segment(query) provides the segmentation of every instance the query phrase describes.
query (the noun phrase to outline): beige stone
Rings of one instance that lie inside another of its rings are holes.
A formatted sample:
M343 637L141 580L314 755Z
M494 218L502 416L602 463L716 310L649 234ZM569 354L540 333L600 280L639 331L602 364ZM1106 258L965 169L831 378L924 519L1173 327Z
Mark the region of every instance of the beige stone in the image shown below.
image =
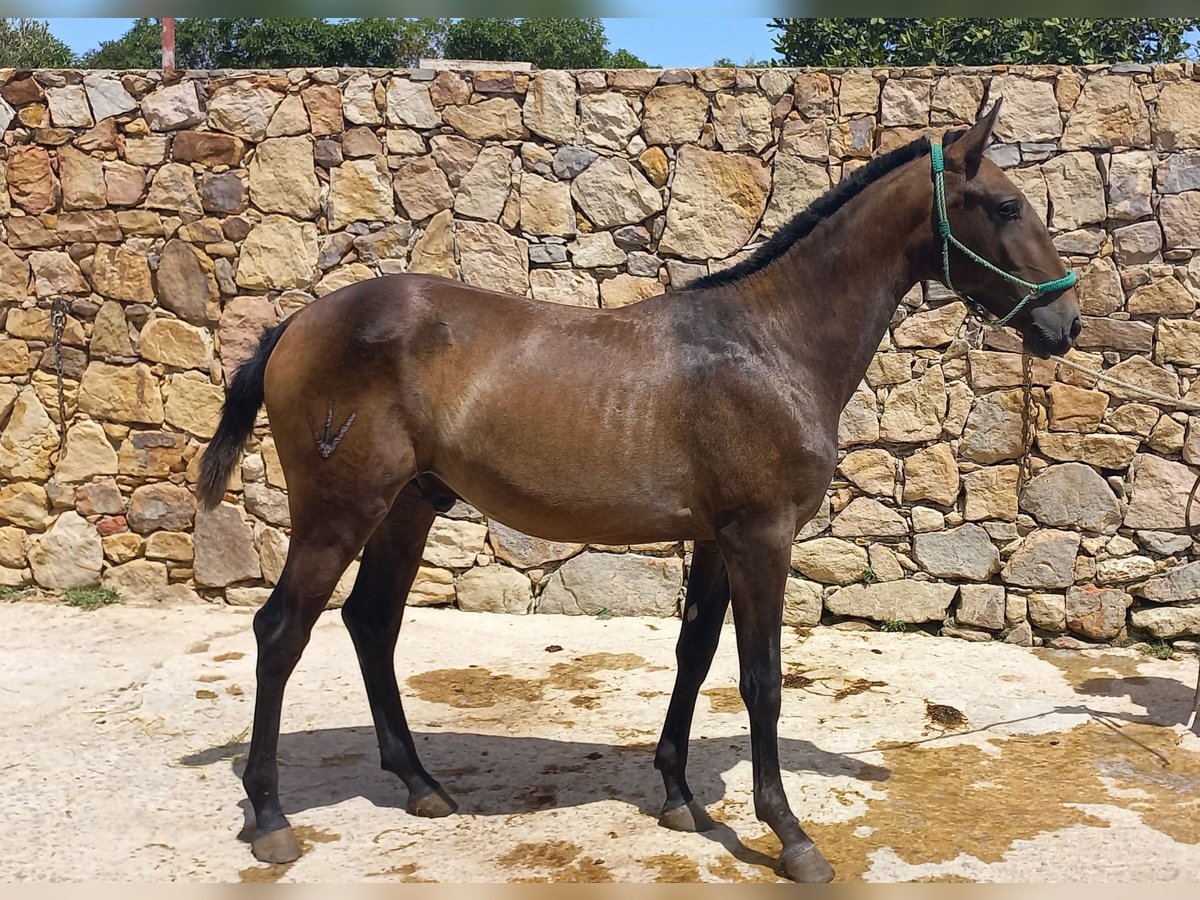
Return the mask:
M1159 93L1154 124L1154 144L1157 149L1167 151L1194 148L1200 148L1200 81L1180 81L1163 87Z
M310 129L310 120L302 98L299 94L287 94L276 108L266 129L266 139L296 136L308 133Z
M933 365L921 379L904 383L892 389L885 403L880 423L880 436L883 440L895 442L915 442L935 439L940 435L947 408L944 376L940 366Z
M464 137L474 140L511 140L523 138L524 132L520 108L513 99L498 97L465 106L447 106L442 113L445 121Z
M520 209L521 230L528 234L538 235L573 236L576 230L570 188L565 182L554 182L526 172L521 179Z
M1186 365L1195 365L1200 362L1200 320L1161 318L1157 320L1154 359L1156 363L1178 363Z
M1011 521L1016 518L1018 510L1017 488L1019 469L1014 464L980 469L962 476L965 491L964 516L968 521L979 521L993 519Z
M453 217L450 210L444 210L432 218L414 244L408 270L414 272L439 275L452 278L459 278L459 268L455 259L454 248Z
M1150 142L1150 117L1137 84L1127 76L1093 76L1087 79L1070 115L1060 144L1063 150L1108 149L1115 147L1148 147Z
M269 215L252 228L242 245L236 273L237 284L246 288L264 290L278 290L290 288L304 288L310 283L318 261L317 227L311 222L297 222L284 216Z
M587 273L571 269L563 270L541 268L530 271L530 284L533 296L540 300L594 308L598 306L599 289L594 277Z
M485 552L487 526L465 520L448 519L440 517L433 523L423 556L425 562L430 565L448 568L462 568L474 565L476 556Z
M1102 257L1091 261L1079 274L1076 292L1083 313L1090 315L1105 315L1120 310L1124 305L1124 297L1118 272L1111 258Z
M908 527L904 520L892 509L871 498L859 497L853 500L837 515L832 524L832 532L835 537L851 537L900 538L908 535Z
M966 305L959 300L944 305L921 310L909 316L893 329L893 340L898 348L932 348L945 346L956 336L968 313Z
M880 448L872 448L849 452L838 465L838 471L866 494L882 495L890 498L894 492L896 479L896 460L887 450Z
M1131 490L1131 499L1124 521L1125 526L1130 528L1160 530L1180 530L1186 527L1185 512L1188 495L1196 480L1196 476L1187 466L1149 454L1141 454L1136 461Z
M1049 389L1047 394L1049 405L1049 425L1052 431L1067 431L1085 433L1094 432L1101 421L1108 406L1108 395L1100 391L1085 389L1061 383L1055 383Z
M393 183L394 190L401 207L410 219L419 220L427 218L444 209L450 208L454 203L454 198L444 174L431 156L417 159L401 168L397 173Z
M433 105L428 87L422 83L399 78L391 78L388 83L386 98L386 109L388 122L392 124L404 125L422 129L433 128L441 124L441 117ZM451 119L447 118L451 125L455 124ZM365 106L365 101L359 104Z
M29 261L33 275L35 293L40 297L49 297L65 293L86 293L88 287L76 263L67 253L56 251L33 251L29 256Z
M64 452L54 471L55 480L61 483L84 482L101 475L115 475L118 470L118 458L100 422L84 420L71 425L67 431Z
M211 438L217 428L224 399L224 390L218 385L214 385L206 376L191 372L172 375L167 382L167 397L164 408L164 418L168 424L204 439Z
M601 305L605 308L617 308L629 305L664 292L664 286L655 278L638 277L622 273L600 282Z
M569 72L558 70L545 70L537 73L531 81L522 109L525 124L530 131L559 144L571 144L576 138L577 133L576 116L576 88L574 76Z
M791 545L791 564L792 569L815 581L827 584L845 585L860 581L868 564L868 553L853 543L835 538L818 538Z
M163 420L163 409L158 383L149 367L141 363L130 366L114 366L99 362L91 362L85 371L79 388L78 401L80 411L99 419L130 423L161 424Z
M175 319L152 316L141 332L139 343L140 354L146 359L178 368L207 368L212 360L213 346L211 332Z
M703 92L687 85L658 85L646 95L641 124L642 134L648 144L676 145L697 142L708 115L709 99Z
M661 196L634 167L624 160L614 157L605 157L597 160L571 182L572 197L589 220L599 228L610 228L628 224L635 224L662 210L663 206ZM678 174L675 197L678 197Z
M1179 398L1179 380L1176 374L1155 365L1146 357L1138 355L1125 360L1106 370L1114 378L1147 389L1155 393L1175 398ZM1105 382L1105 388L1115 399L1139 401L1145 399L1145 395L1138 391L1128 389L1115 382Z
M840 448L859 444L872 443L878 440L880 435L878 404L874 392L861 386L852 396L843 410L839 419L838 440Z
M881 124L885 126L920 126L929 124L932 83L926 79L908 77L898 78L888 78L884 84L881 97L880 118Z
M1200 189L1182 193L1163 196L1160 202L1159 212L1164 238L1164 247L1169 250L1181 248L1194 250L1200 248Z
M1049 198L1054 208L1052 226L1059 230L1077 229L1089 223L1103 222L1108 216L1103 184L1093 156L1088 152L1062 153L1042 165L1042 170L1046 181Z
M870 70L859 70L842 73L838 98L840 112L844 116L858 114L874 115L878 110L880 91L879 83Z
M830 189L831 183L828 171L824 165L809 161L797 156L781 153L776 156L772 192L762 223L764 232L773 233L797 215L803 212L817 199Z
M722 150L760 152L773 140L773 132L771 118L771 106L765 98L757 93L722 93L717 94L713 100L712 119L717 142Z
M49 477L51 455L58 447L59 431L32 387L27 386L17 395L7 422L0 434L0 478L13 481L26 480L44 481Z
M666 225L660 244L660 252L688 259L722 258L737 252L746 243L764 210L770 183L769 171L759 160L744 156L710 152L686 145L678 153L671 200L667 210Z
M984 93L983 81L975 75L948 75L940 78L934 84L931 101L931 121L935 124L962 124L973 123L978 116Z
M64 146L58 150L59 175L62 189L62 201L64 210L99 209L107 204L107 193L104 176L104 168L102 160L85 153L80 152L68 146Z
M395 219L395 207L391 179L379 160L367 158L346 161L331 171L327 210L330 228L337 230L357 221L391 221Z
M1129 297L1127 307L1130 314L1143 315L1188 315L1196 309L1196 301L1189 289L1180 281L1172 277L1166 277L1149 283L1134 290Z
M955 504L959 493L960 481L956 458L950 444L938 443L920 449L905 460L903 500L907 503L923 500L929 500L943 506L951 506Z
M514 237L492 222L458 222L456 233L456 240L463 281L482 287L524 296L529 287L528 268L528 242Z
M302 219L314 217L319 209L320 187L316 177L313 159L312 143L308 137L281 137L265 140L256 147L254 158L249 166L249 192L252 202L265 213L278 213Z
M5 482L0 482L0 520L28 529L40 531L45 528L48 511L48 500L46 492L42 485L31 482Z
M92 525L72 510L62 514L47 533L31 538L28 557L35 581L42 587L57 590L63 590L75 587L90 587L100 584L100 573L103 563L103 549L100 536Z
M1037 432L1037 445L1042 454L1054 460L1084 462L1102 469L1124 469L1129 465L1138 446L1138 439L1119 435Z
M493 222L499 221L510 192L513 154L505 147L487 147L480 152L469 172L462 178L457 195L453 200L454 211L457 215ZM526 181L537 176L525 175ZM562 188L565 192L568 188L563 184Z
M283 94L252 79L239 79L216 89L208 101L207 109L209 125L215 129L235 135L245 140L258 142L263 140L273 114L283 99Z
M991 80L990 96L993 101L1001 97L1004 101L996 124L995 133L998 140L1005 142L1040 142L1057 140L1062 133L1062 122L1052 84L1015 75L1002 75Z
M941 583L904 580L866 585L859 584L849 585L831 593L824 603L831 614L861 617L883 622L894 621L913 623L943 620L959 590L957 585Z
M199 218L203 210L191 167L180 163L168 163L161 166L154 175L145 203L148 208L173 211Z
M466 611L483 612L501 612L513 614L526 614L531 612L533 603L530 580L523 573L501 565L489 565L468 570L456 579L455 588L459 608Z

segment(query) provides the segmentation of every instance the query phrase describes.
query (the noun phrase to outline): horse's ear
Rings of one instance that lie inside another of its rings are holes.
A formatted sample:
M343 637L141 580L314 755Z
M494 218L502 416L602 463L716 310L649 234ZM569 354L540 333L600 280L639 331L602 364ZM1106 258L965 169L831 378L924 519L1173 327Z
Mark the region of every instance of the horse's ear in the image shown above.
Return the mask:
M983 158L983 154L990 142L1001 105L1003 99L998 99L989 112L981 118L964 134L947 149L947 160L957 169L964 172L967 178L974 177Z

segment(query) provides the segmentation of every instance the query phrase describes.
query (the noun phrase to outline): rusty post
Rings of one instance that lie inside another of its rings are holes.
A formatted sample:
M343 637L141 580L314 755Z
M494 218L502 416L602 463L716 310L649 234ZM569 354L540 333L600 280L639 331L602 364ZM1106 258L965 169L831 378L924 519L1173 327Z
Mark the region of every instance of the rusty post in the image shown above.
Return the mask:
M174 18L162 18L161 22L162 30L162 71L172 73L175 69L175 51Z

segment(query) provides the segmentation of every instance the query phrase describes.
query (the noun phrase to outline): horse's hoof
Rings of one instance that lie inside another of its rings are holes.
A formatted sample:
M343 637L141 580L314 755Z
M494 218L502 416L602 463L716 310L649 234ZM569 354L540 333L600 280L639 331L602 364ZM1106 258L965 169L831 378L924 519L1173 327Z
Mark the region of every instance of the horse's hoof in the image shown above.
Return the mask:
M783 873L793 881L801 883L827 883L833 880L835 874L833 869L816 845L811 844L789 851L785 850L781 857Z
M456 812L458 808L457 804L446 792L443 788L439 787L434 790L420 797L414 798L410 796L408 803L407 810L410 814L420 817L435 818L444 817Z
M291 828L286 826L275 831L254 838L251 844L252 854L261 862L277 864L293 862L301 856L302 851L300 845Z
M659 821L662 826L674 830L684 832L703 832L714 828L715 824L702 805L693 800L684 805L669 810L665 810L660 814Z

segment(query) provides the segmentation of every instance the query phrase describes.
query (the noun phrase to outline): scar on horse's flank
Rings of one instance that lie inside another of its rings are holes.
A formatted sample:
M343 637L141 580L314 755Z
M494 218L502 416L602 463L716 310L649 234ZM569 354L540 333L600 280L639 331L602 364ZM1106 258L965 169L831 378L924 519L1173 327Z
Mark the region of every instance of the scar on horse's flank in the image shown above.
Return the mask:
M323 434L318 434L309 415L309 424L318 452L323 459L328 459L336 449L357 417L357 413L352 412L335 434L331 436L330 432L333 419L333 403L330 399L328 406Z

